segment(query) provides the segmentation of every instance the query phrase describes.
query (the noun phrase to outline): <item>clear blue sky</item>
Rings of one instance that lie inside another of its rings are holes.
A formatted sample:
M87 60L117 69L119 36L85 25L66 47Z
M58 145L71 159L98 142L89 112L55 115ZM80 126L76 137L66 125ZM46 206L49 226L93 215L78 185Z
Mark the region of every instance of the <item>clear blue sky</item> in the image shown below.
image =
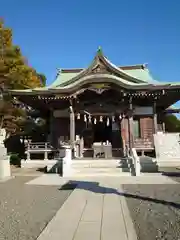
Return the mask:
M20 46L24 55L28 58L29 64L46 75L49 84L54 80L56 73L56 68L65 68L86 67L91 61L98 47L101 45L105 54L113 63L120 65L148 63L151 71L155 78L162 81L180 81L180 1L158 0L106 0L93 0L89 1L81 0L68 1L60 0L33 0L29 1L19 0L3 0L1 3L0 15L5 19L5 24L13 29L14 43Z

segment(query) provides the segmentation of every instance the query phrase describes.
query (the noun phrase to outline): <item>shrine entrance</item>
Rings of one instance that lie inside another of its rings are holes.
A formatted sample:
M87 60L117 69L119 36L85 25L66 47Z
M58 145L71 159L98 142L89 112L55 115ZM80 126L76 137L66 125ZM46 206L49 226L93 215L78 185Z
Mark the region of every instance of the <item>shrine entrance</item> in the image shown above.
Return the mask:
M123 148L124 147L121 132L121 124L128 105L125 101L123 101L121 95L115 86L113 87L109 87L103 91L103 87L100 92L95 91L92 89L87 89L82 93L78 95L78 103L74 106L75 116L75 131L78 139L80 139L80 157L93 157L95 158L100 156L105 158L118 157L122 156ZM99 146L99 153L101 154L96 154L97 151L94 149ZM106 153L106 149L108 149L108 153Z
M76 122L76 126L78 127L79 131L78 139L80 139L80 157L106 158L122 157L123 147L123 142L121 134L121 118L113 116L104 116L100 115L102 116L92 116L90 120L90 118L81 116ZM85 122L83 121L85 118Z
M111 142L112 140L112 124L108 125L104 122L98 122L97 124L93 124L93 127L92 128L94 133L93 142Z

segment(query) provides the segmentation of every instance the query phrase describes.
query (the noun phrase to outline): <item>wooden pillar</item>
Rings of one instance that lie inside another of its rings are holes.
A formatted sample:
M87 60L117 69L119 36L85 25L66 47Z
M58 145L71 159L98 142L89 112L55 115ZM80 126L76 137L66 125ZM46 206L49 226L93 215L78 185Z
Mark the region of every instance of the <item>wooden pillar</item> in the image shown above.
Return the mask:
M31 160L30 151L30 143L28 141L27 146L27 160Z
M156 105L156 101L154 101L153 110L153 115L154 129L154 134L156 134L158 130L157 119L157 114Z
M132 96L129 100L129 112L128 117L129 133L129 144L130 152L132 152L132 148L134 147L134 143L133 128L133 109L132 100Z
M164 134L166 131L165 122L163 120L162 124L162 128Z
M84 138L82 136L80 139L80 158L84 157L83 156L84 144Z
M164 114L161 115L162 125L162 130L164 134L166 132L165 119L166 115Z
M124 114L123 114L121 122L121 131L122 143L123 151L123 155L126 156L126 138L125 134L126 136L125 127L125 118Z
M72 105L69 107L70 111L70 144L72 149L74 149L75 141L75 116L73 107Z
M48 161L48 143L46 141L45 146L44 159L44 161Z
M53 110L51 108L49 116L49 133L47 141L48 139L48 143L49 141L51 145L54 145L54 143L53 139L54 141L53 136L53 118L54 118L53 114Z

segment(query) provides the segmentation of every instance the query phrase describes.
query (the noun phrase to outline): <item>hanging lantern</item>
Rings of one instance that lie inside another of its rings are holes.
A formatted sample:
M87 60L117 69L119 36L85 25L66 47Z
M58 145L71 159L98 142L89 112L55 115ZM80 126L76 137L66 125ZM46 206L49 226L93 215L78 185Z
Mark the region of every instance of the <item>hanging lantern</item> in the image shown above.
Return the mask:
M80 117L80 113L77 114L77 118L79 121Z
M88 121L87 120L86 115L84 115L84 122Z
M109 122L110 124L109 119L109 118L107 118L107 126L109 126Z
M103 122L103 118L104 117L100 116L100 122Z
M94 118L94 124L98 123L97 122L96 118Z
M91 123L91 115L89 115L88 118L89 123Z
M116 121L115 120L115 116L112 116L112 122Z

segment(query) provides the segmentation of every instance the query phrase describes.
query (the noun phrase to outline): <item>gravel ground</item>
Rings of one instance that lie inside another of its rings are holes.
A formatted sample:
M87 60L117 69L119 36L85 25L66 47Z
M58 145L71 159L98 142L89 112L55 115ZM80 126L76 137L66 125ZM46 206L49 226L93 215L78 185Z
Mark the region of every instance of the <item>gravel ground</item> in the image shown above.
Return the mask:
M44 173L43 168L39 169L40 168L20 168L12 166L11 167L11 174L14 176L33 176L31 177L35 176L33 177L37 176L41 176Z
M72 189L60 190L58 186L40 186L28 185L24 184L24 183L33 179L33 177L26 177L17 177L6 182L1 182L0 185L0 240L33 240L37 238L48 223L53 217L64 202L68 197L72 191Z
M175 184L173 185L123 185L123 187L126 199L136 231L139 240L180 240L180 184Z

